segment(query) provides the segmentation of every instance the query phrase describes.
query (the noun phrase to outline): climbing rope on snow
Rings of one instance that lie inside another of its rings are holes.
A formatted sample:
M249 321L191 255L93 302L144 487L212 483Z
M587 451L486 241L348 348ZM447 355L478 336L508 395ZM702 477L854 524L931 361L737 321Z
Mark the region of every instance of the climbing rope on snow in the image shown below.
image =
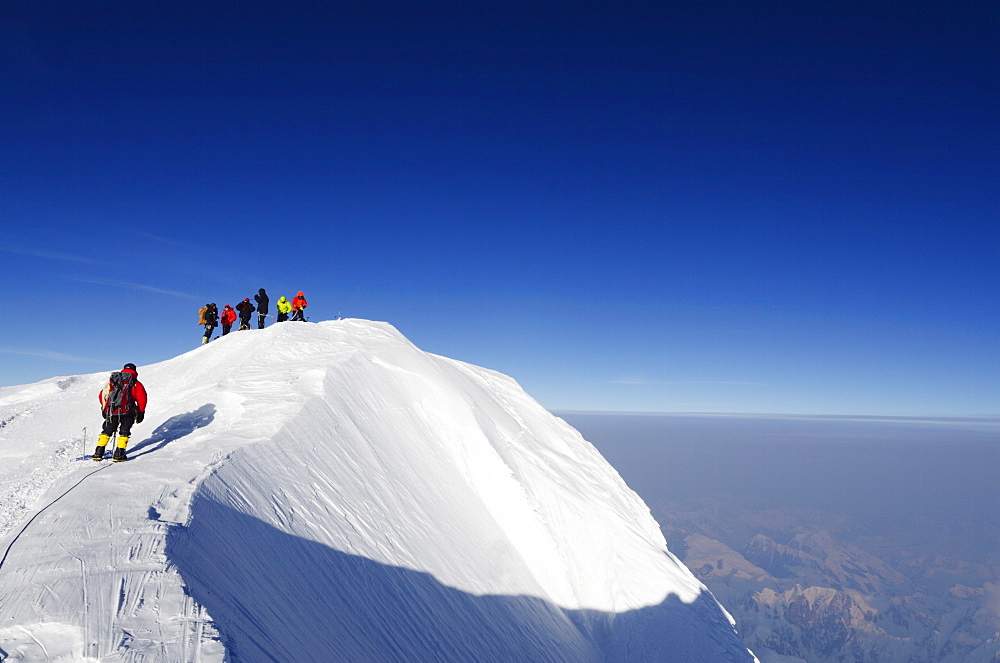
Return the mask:
M88 473L64 492L49 503L37 512L23 525L21 529L13 538L7 546L2 558L0 558L0 568L1 570L13 545L35 519L66 495L78 486L87 478L111 466L110 463Z

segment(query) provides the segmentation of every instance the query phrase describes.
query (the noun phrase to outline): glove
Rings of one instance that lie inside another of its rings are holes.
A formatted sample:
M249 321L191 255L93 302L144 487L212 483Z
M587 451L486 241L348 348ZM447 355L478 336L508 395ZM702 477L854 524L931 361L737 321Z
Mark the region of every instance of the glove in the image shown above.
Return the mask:
M142 422L144 418L144 412L138 412L136 416L135 421L137 423L142 423Z

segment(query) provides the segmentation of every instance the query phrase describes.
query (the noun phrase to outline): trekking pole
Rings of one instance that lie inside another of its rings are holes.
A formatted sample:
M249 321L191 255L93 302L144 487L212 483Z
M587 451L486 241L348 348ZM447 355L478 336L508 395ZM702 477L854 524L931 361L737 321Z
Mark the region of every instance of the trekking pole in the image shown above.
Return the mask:
M83 429L83 454L86 455L87 451L87 429L85 426Z

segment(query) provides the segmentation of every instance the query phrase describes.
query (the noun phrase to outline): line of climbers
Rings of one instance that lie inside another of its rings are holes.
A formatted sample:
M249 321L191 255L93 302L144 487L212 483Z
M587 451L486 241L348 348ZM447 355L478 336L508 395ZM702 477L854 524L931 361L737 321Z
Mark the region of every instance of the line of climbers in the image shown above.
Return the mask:
M240 321L239 330L251 330L250 322L253 312L258 312L258 329L264 329L269 310L269 298L264 288L260 288L254 299L257 303L256 308L247 297L234 308L226 304L220 316L216 303L211 303L199 309L199 325L204 325L205 330L202 340L202 344L208 343L216 326L221 323L223 336L229 333L238 316ZM303 292L299 291L290 303L283 295L276 303L277 313L276 322L282 322L290 319L294 321L306 321L304 312L308 304Z
M112 460L118 462L127 460L126 449L131 433L132 425L143 422L147 404L147 393L143 384L138 381L138 373L135 363L126 363L121 371L112 372L108 382L98 395L104 421L92 460L99 461L104 459L106 447L113 436L117 436ZM247 297L237 308L240 312L241 330L250 328L250 318L253 311L258 311L258 327L263 330L270 300L262 287L254 298L257 303L256 309ZM291 312L291 319L305 321L304 311L308 304L303 294L301 290L291 303L284 296L277 301L278 322L287 321ZM199 310L199 324L204 324L206 329L202 343L207 343L220 317L216 306L213 302ZM236 318L235 311L227 304L221 318L224 336L229 332Z

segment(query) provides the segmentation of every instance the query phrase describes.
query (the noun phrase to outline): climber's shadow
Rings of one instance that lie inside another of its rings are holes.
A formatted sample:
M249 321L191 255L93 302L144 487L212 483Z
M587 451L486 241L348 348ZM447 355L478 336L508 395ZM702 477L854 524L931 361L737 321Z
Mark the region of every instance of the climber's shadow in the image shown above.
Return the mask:
M216 411L214 404L209 403L191 412L173 416L155 429L150 437L142 441L130 449L129 458L134 458L157 451L169 443L210 424L214 419Z

